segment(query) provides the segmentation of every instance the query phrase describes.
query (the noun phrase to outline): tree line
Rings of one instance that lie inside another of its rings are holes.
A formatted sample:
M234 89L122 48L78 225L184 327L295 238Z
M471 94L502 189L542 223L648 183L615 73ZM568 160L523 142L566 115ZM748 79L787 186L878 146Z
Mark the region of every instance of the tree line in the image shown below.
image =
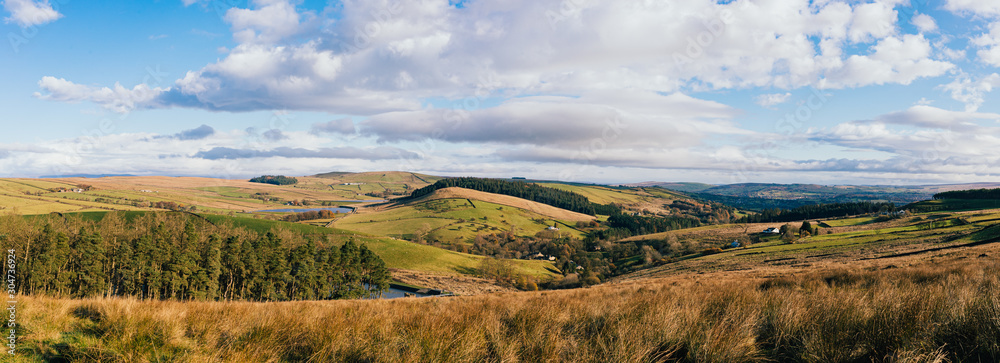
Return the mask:
M262 176L256 177L250 179L249 182L260 183L264 183L276 185L290 185L297 184L298 182L297 178L280 175L266 175Z
M938 193L933 195L933 199L982 199L991 200L1000 199L1000 188L996 189L977 189L971 190L951 191Z
M590 238L597 239L617 239L633 236L657 233L680 229L697 227L703 225L698 219L684 216L638 216L626 214L616 214L609 217L606 223L609 229L597 230L593 231L588 234Z
M410 196L415 198L427 195L439 189L451 187L460 187L484 192L511 196L549 205L559 208L590 215L602 214L607 215L621 213L621 208L614 205L601 205L592 202L584 196L576 193L519 181L511 181L507 180L465 177L443 179L425 187L413 191Z
M737 223L764 223L787 222L809 219L818 219L886 212L895 212L897 207L892 203L863 201L861 202L856 202L821 204L809 205L797 207L793 209L765 209L758 213L745 216L737 220Z
M391 277L383 261L365 246L348 241L341 246L319 246L309 238L281 230L260 233L229 225L217 226L206 220L179 213L148 213L126 216L121 212L109 212L100 219L85 219L80 216L0 216L0 243L6 249L15 249L17 256L17 293L67 297L121 296L155 300L227 300L272 301L356 298L379 295L388 287Z

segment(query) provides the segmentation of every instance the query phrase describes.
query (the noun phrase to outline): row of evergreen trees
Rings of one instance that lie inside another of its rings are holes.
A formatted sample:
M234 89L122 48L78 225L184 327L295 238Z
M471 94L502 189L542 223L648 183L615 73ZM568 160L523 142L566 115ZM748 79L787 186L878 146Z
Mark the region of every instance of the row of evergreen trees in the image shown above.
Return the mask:
M250 182L260 183L264 183L278 185L290 185L297 184L298 182L297 178L280 175L266 175L262 176L256 177L249 179Z
M966 200L971 199L978 199L993 200L1000 199L1000 188L996 189L977 189L971 190L951 191L938 193L933 196L934 199L962 199Z
M350 298L378 296L388 287L391 277L383 261L363 245L348 241L341 246L318 247L312 240L281 230L261 234L242 228L212 225L209 221L178 213L148 213L127 218L120 212L110 212L99 220L86 220L78 216L65 218L57 216L37 217L7 216L0 218L0 244L5 249L14 249L17 256L16 285L18 293L76 297L125 296L146 299L274 301ZM286 240L296 240L299 244L292 246Z
M800 221L799 220L828 218L896 211L896 207L893 203L864 201L860 202L836 203L808 205L790 209L766 209L758 213L745 216L736 221L738 223L766 223Z
M411 197L419 197L430 194L436 190L451 187L460 187L485 192L511 196L537 202L572 211L590 215L603 214L607 215L620 213L620 208L612 205L601 205L590 202L585 196L571 192L518 181L511 181L507 180L465 177L441 179L433 184L413 191Z
M665 217L655 216L637 216L625 214L618 214L608 217L607 224L610 229L604 230L591 231L592 238L600 239L617 238L621 238L640 235L657 233L680 229L697 227L702 224L698 219L678 216L669 216Z

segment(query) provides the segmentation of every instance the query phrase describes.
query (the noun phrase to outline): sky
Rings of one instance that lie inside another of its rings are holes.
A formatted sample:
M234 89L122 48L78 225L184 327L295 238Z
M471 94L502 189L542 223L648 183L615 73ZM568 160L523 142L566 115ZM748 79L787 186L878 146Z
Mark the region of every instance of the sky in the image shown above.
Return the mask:
M586 182L686 181L719 184L753 182L883 185L1000 181L1000 83L1000 2L993 0L732 0L638 1L556 0L358 0L336 1L231 0L85 1L75 0L3 0L0 54L0 177L27 177L79 174L202 176L237 179L264 174L305 175L334 171L411 171L450 176L517 177Z

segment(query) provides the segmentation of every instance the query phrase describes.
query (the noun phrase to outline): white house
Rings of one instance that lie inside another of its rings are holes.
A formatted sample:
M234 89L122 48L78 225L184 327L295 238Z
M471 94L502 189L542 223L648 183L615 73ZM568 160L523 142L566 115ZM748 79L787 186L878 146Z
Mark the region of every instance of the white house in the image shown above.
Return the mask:
M775 227L773 227L771 228L766 229L761 233L772 234L780 234L780 229Z

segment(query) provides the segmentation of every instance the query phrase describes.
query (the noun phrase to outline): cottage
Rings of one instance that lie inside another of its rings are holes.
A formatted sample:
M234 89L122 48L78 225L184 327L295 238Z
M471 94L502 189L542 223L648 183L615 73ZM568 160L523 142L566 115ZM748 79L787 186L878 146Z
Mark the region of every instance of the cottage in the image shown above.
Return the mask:
M773 227L771 228L766 229L761 233L772 234L780 234L780 229L778 228Z

